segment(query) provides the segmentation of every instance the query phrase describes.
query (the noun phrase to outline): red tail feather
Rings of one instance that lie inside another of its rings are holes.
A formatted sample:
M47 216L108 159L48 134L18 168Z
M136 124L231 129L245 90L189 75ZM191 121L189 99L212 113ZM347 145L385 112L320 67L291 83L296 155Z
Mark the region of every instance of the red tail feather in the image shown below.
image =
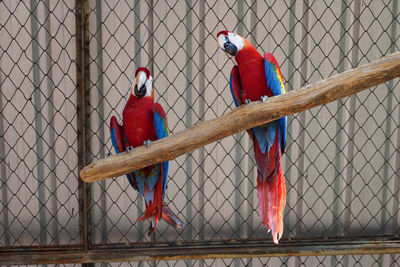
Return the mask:
M141 221L147 219L151 219L152 221L148 233L151 234L155 229L157 225L158 221L162 219L172 226L176 228L182 228L184 224L167 206L162 199L161 179L158 180L154 188L154 196L153 201L150 201L149 204L146 204L146 209L144 215L136 220ZM146 184L144 191L144 195L150 193Z
M258 170L257 185L257 193L259 204L259 213L264 225L270 229L272 233L274 243L277 244L283 233L283 218L282 214L286 203L286 189L282 169L280 144L277 131L274 145L267 151L263 154L260 149L256 138L254 138L254 148L256 161Z
M183 228L184 224L169 208L163 201L162 212L162 217L164 221L165 221L172 226L176 228Z

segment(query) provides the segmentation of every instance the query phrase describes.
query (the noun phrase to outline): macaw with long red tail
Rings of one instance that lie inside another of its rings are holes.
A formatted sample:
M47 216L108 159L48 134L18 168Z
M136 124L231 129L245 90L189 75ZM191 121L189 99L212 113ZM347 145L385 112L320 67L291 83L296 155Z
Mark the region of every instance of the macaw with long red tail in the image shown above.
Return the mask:
M255 157L258 172L257 183L257 191L259 210L260 216L264 225L272 231L273 242L277 244L283 233L283 220L282 215L286 202L286 191L281 162L281 156L284 151L286 142L286 137L287 119L284 117L276 121L250 129L249 128L248 132L253 141ZM252 101L262 100L264 103L267 98L285 93L281 71L276 60L272 54L266 53L263 57L248 40L235 33L227 31L222 31L217 34L218 45L221 49L228 54L235 57L237 65L232 68L230 79L230 87L236 107Z
M112 143L117 154L126 151L130 152L136 147L144 144L148 147L151 142L168 136L169 132L166 115L161 105L154 102L152 85L153 79L148 69L141 67L136 70L135 75L135 79L130 89L130 96L122 112L122 117L123 125L118 124L116 117L112 116L110 123L110 127ZM168 179L169 162L157 163L126 175L132 187L144 198L146 207L144 215L136 220L150 219L151 221L148 234L151 234L155 229L159 220L163 219L171 225L177 228L183 228L183 223L167 206L163 201Z

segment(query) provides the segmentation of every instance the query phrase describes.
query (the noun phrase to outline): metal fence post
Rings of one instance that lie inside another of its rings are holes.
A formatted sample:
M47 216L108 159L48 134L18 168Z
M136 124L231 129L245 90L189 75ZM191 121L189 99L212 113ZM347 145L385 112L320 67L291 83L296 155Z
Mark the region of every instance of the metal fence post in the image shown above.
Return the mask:
M77 94L77 128L78 150L78 171L84 167L90 160L90 116L89 109L90 105L89 82L89 32L88 30L89 4L87 0L76 0L76 57L76 72ZM91 185L79 180L79 184L78 188L79 192L79 216L81 244L86 252L92 244L91 233Z

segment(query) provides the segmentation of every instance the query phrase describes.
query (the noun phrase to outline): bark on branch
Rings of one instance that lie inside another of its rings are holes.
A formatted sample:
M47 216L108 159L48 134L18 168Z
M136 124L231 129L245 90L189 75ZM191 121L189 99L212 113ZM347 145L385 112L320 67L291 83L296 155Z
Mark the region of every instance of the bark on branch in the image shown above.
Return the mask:
M376 61L336 75L329 78L290 92L280 96L269 98L266 103L256 102L244 105L221 117L208 121L202 121L183 131L152 143L149 147L143 146L135 148L133 152L129 154L125 152L111 157L93 162L80 171L80 178L86 182L93 182L122 175L147 166L172 159L218 140L250 128L270 122L284 116L296 113L340 99L400 76L400 51Z

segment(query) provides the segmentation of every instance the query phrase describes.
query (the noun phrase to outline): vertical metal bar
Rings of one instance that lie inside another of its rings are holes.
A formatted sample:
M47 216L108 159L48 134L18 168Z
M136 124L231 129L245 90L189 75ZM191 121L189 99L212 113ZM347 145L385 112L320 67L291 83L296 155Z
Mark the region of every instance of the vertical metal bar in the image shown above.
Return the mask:
M234 207L235 219L234 228L235 238L240 238L240 233L243 232L239 229L243 223L242 213L243 195L243 167L243 143L243 137L244 133L242 132L234 135L234 139L236 140L235 151L235 170L234 168L235 178L234 183L235 189L234 196L235 200ZM238 0L237 5L238 31L237 29L238 34L244 36L244 0ZM240 264L239 260L235 259L234 261L236 266Z
M140 6L141 1L135 1L134 8L133 13L134 11L134 41L135 47L134 51L135 59L134 57L136 67L140 67L141 65L141 53L140 55L141 47L141 27L141 22L140 18L141 12L141 4ZM138 241L140 242L143 241L143 237L142 233L144 232L144 222L140 220L137 224L138 232L140 233ZM136 204L137 208L137 212L138 214L142 214L144 210L144 205L143 201L138 201ZM153 240L155 235L152 235ZM138 265L142 265L142 261L141 263ZM152 75L154 75L153 72Z
M88 14L89 7L88 0L75 0L76 14L76 76L77 90L77 122L78 156L78 172L91 160L90 151L90 114L89 110L90 106L89 77L89 32L88 27L89 23L88 19L89 13ZM86 253L92 244L92 238L91 234L92 230L91 219L91 189L90 184L84 183L80 178L78 182L79 200L80 235L81 243Z
M387 96L387 117L385 125L385 130L386 140L384 148L384 162L385 162L383 170L383 185L382 200L382 204L385 205L388 199L388 190L389 170L390 148L391 143L389 138L392 127L392 121L390 118L392 113L393 105L393 97ZM392 11L393 17L393 21L391 27L391 38L392 44L390 49L390 53L396 52L397 23L396 22L397 18L393 15L397 13L398 1L393 1ZM387 211L389 209L383 208L381 216L381 233L384 233L387 228L387 219L389 215ZM389 95L393 94L394 83L392 79L391 81L387 82L388 90Z
M347 235L350 233L351 219L352 188L353 172L354 168L353 166L354 144L355 125L355 121L354 114L355 116L356 95L351 95L349 98L350 102L349 113L349 133L348 131L349 140L347 150L347 159L349 159L345 170L345 179L346 183L344 205L345 203L344 218L344 234ZM360 23L359 18L361 6L361 0L354 0L354 20L352 34L352 39L354 43L352 49L351 62L353 68L358 64L358 43L359 39ZM349 256L347 255L342 258L343 266L349 266Z
M397 125L397 135L396 146L397 151L395 160L394 179L395 183L394 184L394 196L393 211L392 209L394 221L393 222L393 228L396 232L397 234L399 230L400 214L399 209L400 211L400 200L399 202L400 196L400 155L399 151L400 147L400 129L399 125ZM400 112L399 110L397 121L397 123L400 124Z
M300 153L298 165L299 171L299 178L297 184L297 192L299 197L296 209L297 216L302 219L303 199L303 180L308 177L306 172L305 174L305 128L306 112L302 112L299 116L300 125L299 144L299 153ZM300 72L303 80L303 85L307 83L308 75L308 41L309 31L308 33L309 25L309 12L310 8L309 4L309 0L303 1L303 11L304 15L302 19L302 26L303 24L302 32L301 51L302 49L301 64ZM296 235L301 236L303 229L303 223L298 223L296 227Z
M298 164L299 174L297 184L297 190L298 200L296 206L296 215L300 218L300 222L296 224L295 231L297 236L301 236L303 233L303 224L301 220L303 212L303 182L307 177L307 173L305 173L305 128L306 112L302 112L299 116L299 157ZM301 58L301 65L300 69L301 77L303 81L302 85L306 85L308 77L308 45L309 31L308 33L309 25L309 12L310 8L309 4L309 0L305 0L303 3L303 11L302 26L302 30L301 51L302 49ZM300 265L300 261L299 257L296 257L295 264L296 266Z
M149 40L148 49L149 49L148 53L149 57L149 65L150 73L154 76L154 31L153 21L154 5L153 0L149 0L149 14L148 12L149 18L148 17L149 22L148 24Z
M341 160L341 149L343 142L343 134L342 127L344 123L343 121L344 111L343 107L344 103L343 99L337 102L337 126L336 128L337 134L335 138L336 147L335 168L335 179L334 183L335 199L333 205L333 212L336 217L333 218L334 232L340 233L341 229L339 229L341 224L338 222L340 203L343 201L340 201L340 197L342 190L342 181L341 176L343 176L340 171L342 167ZM347 16L348 10L346 0L342 0L340 24L341 25L340 34L341 38L339 44L340 50L338 70L339 73L344 71L345 67L345 62L347 47L347 28Z
M254 174L256 166L255 167L255 162L253 148L253 141L248 137L248 151L249 155L248 160L248 168L249 168L247 181L248 185L246 195L248 203L248 208L247 227L248 225L247 232L247 237L250 237L254 229L253 222L253 213L254 199L254 195L256 188L254 185ZM258 46L257 39L257 27L259 20L257 16L257 0L251 0L251 8L252 12L251 13L250 20L251 38L250 36L251 41L256 47ZM249 259L248 265L252 267L252 259Z
M4 246L10 246L9 219L8 195L7 184L7 166L5 152L5 138L4 127L3 114L2 94L0 94L0 176L1 200L3 205L3 209L1 211L4 228L4 233L0 235L4 235ZM2 88L2 71L0 71L0 93ZM1 56L0 59L1 61ZM1 67L1 62L0 65Z
M192 31L192 0L187 0L186 3L186 52L187 56L186 75L186 96L187 110L185 123L187 127L192 126L192 112L193 108L192 97L192 89L193 91L192 82L192 44L192 37L191 39ZM189 202L186 207L187 218L193 218L192 205L193 198L192 185L192 181L191 179L193 174L192 161L192 153L188 153L186 157L186 172L187 176L186 183L186 196ZM187 240L191 240L193 233L193 229L188 222L187 227L186 236Z
M134 8L134 30L135 28L134 34L135 46L136 66L140 67L141 65L141 56L140 52L142 47L141 46L141 29L140 31L141 23L140 17L141 13L141 8L140 1L135 1ZM142 212L142 209L139 211Z
M50 127L48 139L49 146L49 153L48 151L49 159L49 165L51 174L49 175L50 183L50 188L51 194L49 198L51 199L50 203L51 203L52 227L52 235L53 239L52 243L56 245L59 244L59 226L57 218L58 205L57 190L57 178L55 174L56 163L55 148L55 141L54 118L54 105L53 96L54 88L52 68L53 64L52 55L51 39L52 40L50 32L51 32L50 4L50 0L44 0L44 17L47 18L45 22L45 29L46 27L45 36L45 46L47 51L46 55L47 79L48 115Z
M39 53L39 34L37 14L37 8L38 4L36 0L30 0L30 9L31 17L30 15L32 43L32 62L33 66L32 70L33 74L34 98L35 112L36 153L37 159L37 173L38 189L39 211L40 235L39 233L40 241L40 245L46 245L47 243L46 211L45 206L46 199L45 198L44 171L43 140L42 116L41 112L42 108L40 87L41 83L40 78Z
M149 34L148 52L149 60L147 64L151 74L154 78L155 75L154 70L154 38L153 15L153 6L154 8L153 0L148 1L149 9L148 16L148 29L144 29L145 33L147 30ZM134 8L135 12L134 23L136 31L134 35L135 37L135 41L139 44L135 46L136 66L141 67L141 49L143 49L142 44L142 40L144 43L144 39L141 39L141 34L140 28L141 24L140 17L140 1L136 1L135 7ZM139 221L138 227L139 233L143 233L143 223ZM150 236L151 243L156 241L156 232ZM140 215L143 211L143 204L138 204L138 211ZM138 262L138 266L143 266L144 262ZM149 266L155 266L155 262L151 262ZM142 240L142 234L141 236L139 240Z
M333 233L340 234L342 231L342 225L339 220L340 214L340 206L342 202L341 197L341 193L343 190L343 183L341 171L342 167L342 153L341 148L343 144L343 132L342 127L344 123L343 119L344 115L344 102L341 98L337 103L337 110L336 114L337 122L335 142L336 145L335 154L336 155L334 164L335 168L334 183L333 188L335 195L333 206ZM341 24L340 33L340 40L339 44L340 50L338 70L339 73L345 71L345 61L347 50L347 42L348 38L347 29L347 21L348 9L347 0L343 0L341 5L341 9L340 26ZM331 265L335 266L339 263L338 256L331 256Z
M243 23L244 17L244 1L242 0L238 0L237 3L237 12L238 26L238 30L237 30L239 34L243 35L244 25L244 21Z
M355 121L354 114L355 116L356 94L349 97L350 101L349 114L349 133L348 131L349 139L347 153L348 163L346 167L346 178L345 176L347 186L345 194L345 220L344 227L347 235L349 233L351 217L352 188L353 172L354 168L353 167L354 143L355 125ZM352 50L352 55L351 62L353 68L358 64L358 45L360 24L359 20L361 1L357 0L354 3L354 19L352 35L352 39L354 43Z
M205 0L199 0L199 45L200 43L199 52L199 119L204 121L205 111L205 48ZM199 187L199 223L198 227L199 233L199 239L204 241L204 228L205 224L204 215L204 205L205 199L204 194L205 166L205 151L204 147L199 149ZM199 266L203 266L203 261L201 261Z
M295 0L291 0L289 4L289 23L288 54L288 68L287 77L283 77L284 81L286 80L285 88L286 92L292 90L294 86L294 59L295 39L296 5ZM286 203L291 203L291 195L289 191L289 184L291 180L290 175L290 162L292 158L292 151L291 146L286 145L285 151L286 159L284 162L283 172L284 174L286 185ZM283 232L287 237L290 232L290 217L288 216L289 210L287 206L286 207L283 214L284 222L284 230ZM291 123L294 117L290 116L287 116L287 139L286 144L290 143L289 139L291 136ZM288 257L281 257L282 262L287 266L290 258Z
M154 71L154 45L153 40L154 42L153 23L153 0L150 0L149 4L148 2L149 7L147 28L145 28L145 31L148 31L149 37L149 48L148 46L149 52L148 50L149 59L148 63L149 65L150 71L153 76L155 75L153 71ZM156 241L156 235L154 234L152 235L151 236L151 241L154 242ZM153 261L152 266L155 266L155 264ZM144 39L142 39L142 42L144 42Z
M294 59L295 51L294 53L295 47L295 36L296 14L296 4L295 0L291 0L289 10L290 10L289 25L288 52L289 57L288 68L288 77L286 77L288 86L286 87L286 91L293 90L294 86L294 78L295 70L294 63L295 57ZM285 166L284 171L289 170L290 166L290 162L292 158L292 146L287 146L284 153L287 155L287 159L285 162ZM292 135L292 126L293 116L288 116L287 120L287 144L291 144L289 139ZM291 225L289 216L284 216L286 220L284 224L284 233L289 233L290 228L288 227ZM291 180L291 171L286 171L285 176L287 186ZM291 203L291 196L288 186L286 188L288 194L286 199L287 203ZM288 214L288 210L286 207L284 215Z
M234 196L235 194L234 210L234 214L235 219L234 226L234 238L240 239L242 232L240 228L243 223L243 218L242 216L244 199L243 198L243 170L244 168L242 158L243 160L243 149L242 149L244 141L243 138L244 133L242 132L234 135L234 139L236 140L235 149L235 167L234 171L235 175L234 183L235 189ZM237 8L238 28L237 33L244 36L244 0L237 0ZM234 259L234 266L238 267L244 264L238 259Z
M102 1L98 0L95 4L96 33L96 50L97 54L96 56L97 64L96 64L99 68L96 79L97 83L98 95L98 107L97 109L101 120L102 118L104 126L107 122L103 120L105 119L104 108L104 85L102 67L103 69L103 39L101 27L102 25ZM99 181L101 190L100 202L100 206L102 215L99 222L101 230L101 243L106 243L107 239L107 218L106 214L107 208L107 198L105 193L106 189L106 180ZM99 155L100 159L105 157L105 143L106 145L104 127L100 126L99 129L100 146ZM95 239L93 232L92 239Z
M256 167L255 162L253 148L253 141L248 137L248 168L247 191L245 195L247 197L248 205L248 211L247 213L248 217L246 218L247 226L247 236L245 237L250 237L252 235L253 225L253 215L254 199L254 195L256 188L254 185L254 171ZM256 47L258 46L257 39L257 26L259 20L257 16L257 0L251 0L251 4L250 23L250 30L251 34L250 39L252 44ZM253 258L248 258L246 265L250 267L253 266Z
M250 14L250 31L251 33L250 40L253 45L257 47L258 46L257 41L257 27L258 23L257 10L257 0L251 0L250 5L250 10L252 11Z
M387 117L386 121L385 130L386 139L384 149L384 158L383 181L382 204L383 205L381 217L381 233L385 234L388 231L396 232L396 230L393 231L394 227L397 223L396 216L391 218L392 222L390 226L387 218L391 216L388 211L390 209L386 207L390 192L389 191L389 174L390 146L391 142L389 138L392 127L391 115L393 111L393 97L390 96L393 94L394 84L393 79L387 83L388 88L387 107ZM392 10L391 10L393 17L392 16L391 35L391 42L390 53L396 52L396 39L398 34L397 29L397 18L396 14L398 13L398 1L393 1ZM396 199L395 195L399 187L397 186L394 193L393 192L394 207L397 207L397 210L393 212L393 215L397 215L398 209L398 202L396 206ZM380 254L379 259L380 266L384 266L384 257ZM394 257L389 257L391 267L396 264L393 258ZM395 179L398 172L398 168L394 173ZM398 181L400 177L398 177L393 181ZM395 164L398 164L397 160Z

